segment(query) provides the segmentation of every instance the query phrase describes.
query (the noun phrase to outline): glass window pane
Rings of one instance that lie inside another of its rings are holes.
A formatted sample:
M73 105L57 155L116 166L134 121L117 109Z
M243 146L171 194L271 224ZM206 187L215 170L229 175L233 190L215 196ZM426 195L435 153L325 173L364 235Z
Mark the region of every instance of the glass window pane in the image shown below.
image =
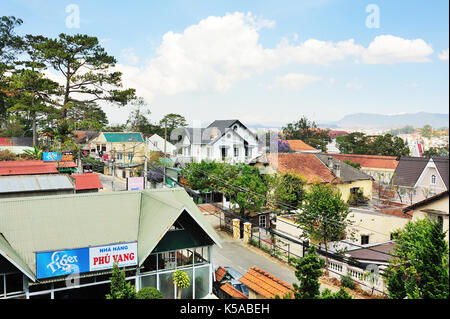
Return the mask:
M173 271L169 273L159 274L159 284L160 286L158 290L162 293L165 299L174 299L175 295L174 294Z
M205 297L209 292L209 282L210 278L209 273L209 267L202 267L200 268L196 268L195 271L195 298L198 299Z
M143 276L140 278L141 282L141 288L146 287L152 287L156 288L157 286L156 274L152 275Z
M183 250L181 250L177 251L177 267L179 267L191 265L193 264L193 254L191 250L185 249Z
M4 292L4 276L0 274L0 296L3 296Z
M158 269L161 270L170 269L174 269L176 266L176 256L175 252L163 252L165 253L160 253L158 257Z
M23 290L23 275L20 273L16 274L6 275L6 292L9 293L18 292L22 292Z
M185 288L182 289L181 296L182 299L192 299L193 297L193 279L192 281L193 275L193 269L185 269L184 272L186 272L190 279L190 283L191 283L189 287Z
M144 267L145 268L140 271L144 272L155 271L157 268L157 255L155 254L151 254L151 255L147 257L143 264Z

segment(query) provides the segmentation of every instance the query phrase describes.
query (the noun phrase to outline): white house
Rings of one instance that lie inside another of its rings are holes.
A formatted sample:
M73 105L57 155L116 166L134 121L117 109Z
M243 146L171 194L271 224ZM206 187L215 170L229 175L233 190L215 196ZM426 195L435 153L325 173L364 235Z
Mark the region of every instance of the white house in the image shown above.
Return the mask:
M177 140L176 146L177 148L177 163L182 164L188 162L199 162L202 160L226 161L232 163L247 163L252 159L264 153L264 145L260 145L257 136L238 120L216 120L205 128L182 128L177 131L176 135L172 134L171 138Z
M148 145L149 151L155 151L164 153L164 149L165 149L165 153L170 155L172 156L176 156L176 146L171 143L168 141L166 141L166 145L164 147L165 139L156 134L154 134L146 140L148 140Z

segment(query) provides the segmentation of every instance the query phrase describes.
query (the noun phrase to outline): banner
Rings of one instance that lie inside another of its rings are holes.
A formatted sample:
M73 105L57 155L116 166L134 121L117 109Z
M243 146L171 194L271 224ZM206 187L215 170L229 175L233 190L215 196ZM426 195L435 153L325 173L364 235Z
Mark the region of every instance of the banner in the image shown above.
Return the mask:
M142 190L145 188L144 181L144 177L130 177L128 178L127 179L127 190Z
M91 247L57 251L41 252L36 252L36 274L38 279L45 278L68 275L78 273L82 273L100 270L109 269L113 267L115 261L119 267L124 267L137 265L137 242L126 243L110 245Z
M44 162L53 161L61 161L62 158L62 154L58 152L43 152L43 160Z

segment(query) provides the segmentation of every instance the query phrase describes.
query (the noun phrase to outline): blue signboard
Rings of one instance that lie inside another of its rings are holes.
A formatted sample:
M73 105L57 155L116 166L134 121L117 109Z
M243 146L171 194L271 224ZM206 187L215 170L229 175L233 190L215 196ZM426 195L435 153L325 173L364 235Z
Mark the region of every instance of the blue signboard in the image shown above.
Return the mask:
M99 270L112 268L115 261L121 267L137 265L137 242L113 244L102 246L89 247L74 249L56 251L36 252L36 274L38 279L60 276L66 276L72 274L89 272Z
M61 161L62 157L62 154L58 152L43 152L43 161Z
M89 248L80 248L82 249L78 249L50 252L42 252L36 253L36 261L37 279L57 276L62 276L77 273L89 272Z

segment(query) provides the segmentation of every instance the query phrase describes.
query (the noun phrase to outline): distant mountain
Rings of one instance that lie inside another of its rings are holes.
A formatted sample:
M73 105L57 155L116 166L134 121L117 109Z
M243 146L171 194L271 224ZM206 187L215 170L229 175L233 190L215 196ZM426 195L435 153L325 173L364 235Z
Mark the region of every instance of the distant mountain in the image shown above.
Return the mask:
M365 113L357 113L344 116L341 120L329 123L323 123L319 126L324 127L334 128L338 127L343 128L387 128L402 127L408 125L416 127L422 127L428 124L435 128L449 127L449 114L430 113L424 112L417 113L409 113L393 115L389 115Z

